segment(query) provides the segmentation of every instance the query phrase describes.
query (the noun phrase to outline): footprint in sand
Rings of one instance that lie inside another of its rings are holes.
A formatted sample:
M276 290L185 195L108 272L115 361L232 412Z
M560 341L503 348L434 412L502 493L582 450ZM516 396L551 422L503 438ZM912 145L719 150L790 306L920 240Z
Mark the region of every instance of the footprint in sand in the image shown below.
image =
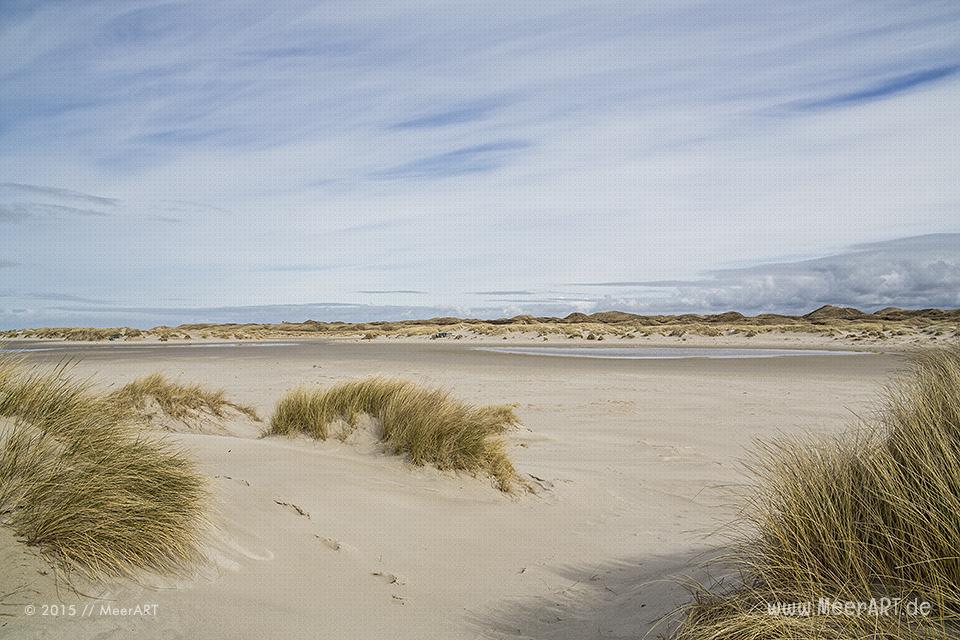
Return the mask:
M299 506L295 504L284 501L278 499L274 499L275 504L280 506L285 507L295 512L300 516L305 518L310 519L310 514Z
M326 547L332 551L343 552L354 555L360 554L357 548L332 537L322 536L318 534L314 534L315 538Z
M403 576L383 571L375 571L370 574L372 575L381 578L389 584L401 586L408 584L406 580Z
M549 490L554 488L554 484L550 481L532 474L527 474L534 484L536 484L541 489L545 490Z
M340 551L342 548L342 544L337 540L333 538L325 537L320 536L315 534L315 537L323 543L327 547L334 551Z

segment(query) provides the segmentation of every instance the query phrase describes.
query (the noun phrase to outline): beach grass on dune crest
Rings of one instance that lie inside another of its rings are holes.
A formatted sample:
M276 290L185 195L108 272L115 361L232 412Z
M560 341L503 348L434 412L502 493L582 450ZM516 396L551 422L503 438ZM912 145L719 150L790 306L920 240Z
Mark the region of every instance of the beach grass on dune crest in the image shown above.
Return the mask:
M511 406L473 406L452 397L444 390L423 387L407 381L377 377L358 380L341 382L327 389L294 389L278 402L270 424L269 434L305 433L319 439L326 439L332 435L344 439L356 428L359 415L368 415L380 422L380 439L397 454L407 455L412 463L418 465L428 464L444 469L484 472L494 477L503 491L510 491L516 480L516 473L505 451L505 443L500 435L519 421ZM331 430L337 421L344 421L347 427L334 434Z
M201 556L199 550L206 522L207 485L190 460L164 442L148 437L129 421L127 412L83 383L70 380L63 369L44 373L10 361L0 361L0 524L10 528L28 544L35 545L64 569L94 578L130 575L144 570L171 574L185 570Z
M212 390L196 383L186 384L170 380L160 373L154 373L134 380L108 395L108 399L123 409L141 413L146 410L149 402L153 401L164 414L178 420L187 421L195 419L204 414L219 418L224 417L226 409L232 409L246 415L257 422L261 419L252 407L229 400L222 389Z
M743 581L731 590L700 593L675 634L677 640L805 639L820 638L960 638L960 349L953 347L916 356L910 370L886 390L883 409L845 436L788 443L780 442L760 448L752 468L759 480L757 490L746 502L738 544L726 561L739 570ZM831 608L847 603L875 603L881 607L852 614ZM808 616L803 609L777 609L777 604L812 603Z

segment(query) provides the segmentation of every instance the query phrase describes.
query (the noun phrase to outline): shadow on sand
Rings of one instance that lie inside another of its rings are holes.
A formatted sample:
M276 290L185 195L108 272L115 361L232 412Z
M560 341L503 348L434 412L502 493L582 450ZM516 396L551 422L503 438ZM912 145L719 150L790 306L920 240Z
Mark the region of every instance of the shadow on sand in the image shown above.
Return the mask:
M476 614L468 618L480 638L546 640L632 639L669 637L679 618L676 608L692 599L687 586L693 582L708 583L708 575L701 565L722 552L714 549L700 549L678 554L619 560L599 565L569 565L552 568L552 572L569 581L569 586L560 588L544 596L507 600L488 612Z

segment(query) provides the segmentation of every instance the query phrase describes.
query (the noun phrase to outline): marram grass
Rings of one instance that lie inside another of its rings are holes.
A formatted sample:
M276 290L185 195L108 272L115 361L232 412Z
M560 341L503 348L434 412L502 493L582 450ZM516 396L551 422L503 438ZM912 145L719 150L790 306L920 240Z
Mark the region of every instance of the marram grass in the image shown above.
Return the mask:
M883 409L845 436L767 445L759 451L751 468L760 481L742 513L742 528L726 563L740 571L740 585L725 591L699 593L674 636L678 640L745 640L891 638L960 638L960 349L953 347L915 356L911 369L885 391ZM836 602L881 602L883 597L902 600L899 607L880 613L838 614L816 606L821 597ZM773 615L767 605L813 602L812 615ZM927 602L927 616L917 608Z
M10 361L0 361L0 524L10 528L28 544L35 545L63 569L95 579L135 574L141 571L177 573L188 569L201 556L199 551L205 527L208 495L205 481L188 458L161 441L148 437L128 420L130 415L111 401L94 393L87 384L69 380L62 369L44 374Z
M444 469L489 473L503 491L511 491L518 477L506 453L502 433L519 421L511 406L473 406L456 399L443 390L422 387L407 381L377 377L341 382L327 389L298 388L285 395L277 404L270 425L269 434L304 433L321 440L333 436L345 439L356 428L358 416L365 414L377 419L381 429L380 438L395 454L404 455L415 465L429 464ZM347 427L335 433L330 432L339 421L344 421Z
M244 414L256 421L261 421L256 411L252 407L229 400L222 389L213 390L194 383L188 384L172 381L160 373L154 373L135 380L121 387L107 396L108 400L114 403L120 408L143 416L151 400L163 413L174 419L187 422L198 419L204 415L220 418L224 417L226 409L231 409Z

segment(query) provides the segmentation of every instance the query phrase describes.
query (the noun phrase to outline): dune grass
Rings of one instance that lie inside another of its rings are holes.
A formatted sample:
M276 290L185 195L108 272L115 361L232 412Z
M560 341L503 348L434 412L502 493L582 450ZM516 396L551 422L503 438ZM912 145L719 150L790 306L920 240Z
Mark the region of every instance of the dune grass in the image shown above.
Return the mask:
M444 469L484 472L494 477L503 491L510 491L518 478L506 453L501 434L519 421L511 406L473 406L456 399L443 390L422 387L407 381L376 377L342 382L324 390L300 388L290 392L277 403L268 433L281 435L304 433L321 440L333 436L346 439L356 427L359 416L366 413L380 423L380 438L395 454L408 456L414 465L428 464ZM337 433L330 432L337 421L344 421L346 426Z
M88 384L70 380L62 369L44 374L11 361L0 361L0 524L11 529L29 545L34 545L68 573L79 573L94 579L134 574L140 571L176 573L187 569L199 557L208 497L205 481L190 460L164 442L146 437L128 421L129 414L106 397L94 393Z
M730 591L700 594L675 635L678 640L708 640L842 638L960 638L960 349L954 347L917 356L910 370L886 390L884 409L845 436L767 445L758 452L752 467L760 482L747 502L735 551L725 560L740 571L742 582ZM879 615L818 615L817 602L821 597L844 602L867 602L885 597L930 604L930 615L911 615L905 604ZM813 616L771 615L766 604L814 602Z
M153 373L133 381L111 393L107 398L121 408L144 415L151 401L155 402L158 408L169 417L183 421L195 420L205 415L223 418L227 409L232 409L246 415L257 422L261 420L256 411L252 407L228 400L223 389L213 390L206 388L199 384L184 384L170 380L160 373Z

